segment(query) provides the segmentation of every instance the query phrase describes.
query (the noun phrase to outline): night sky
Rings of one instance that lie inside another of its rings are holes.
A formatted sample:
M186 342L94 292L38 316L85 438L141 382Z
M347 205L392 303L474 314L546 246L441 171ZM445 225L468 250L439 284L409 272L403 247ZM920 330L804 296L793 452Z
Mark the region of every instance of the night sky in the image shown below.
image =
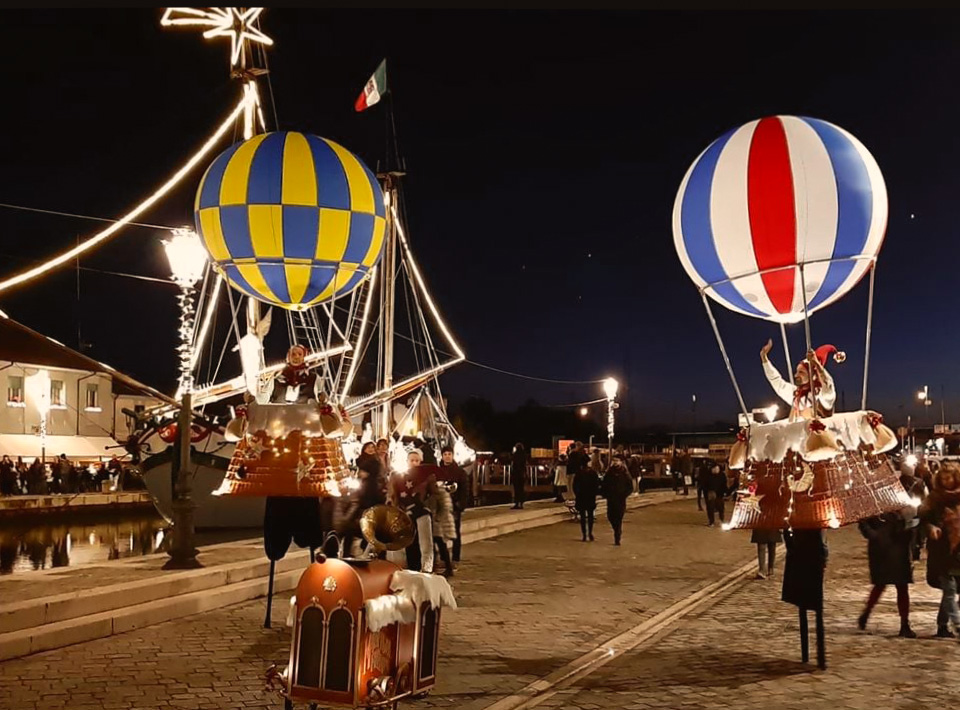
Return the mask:
M947 420L960 420L960 384L956 376L956 275L960 249L954 212L960 190L960 143L952 138L960 121L956 74L960 61L960 24L953 13L730 13L267 10L260 26L277 41L269 56L278 126L328 136L352 149L374 169L385 156L385 113L381 106L356 115L352 103L381 58L387 57L402 152L407 161L406 204L413 247L443 312L472 360L549 379L592 380L613 374L625 382L621 415L633 426L733 420L738 406L696 290L683 271L672 247L671 212L679 182L696 155L721 133L752 119L779 113L824 118L854 133L877 158L890 194L890 220L877 274L870 404L898 424L908 413L925 421L915 392L925 384L931 388L930 418L939 421L943 385ZM6 12L0 28L0 62L4 68L4 126L0 202L116 218L156 188L200 145L236 102L239 86L227 77L228 41L204 42L196 31L160 29L161 10ZM81 270L79 308L74 268L0 297L0 309L75 348L79 333L92 355L153 385L174 388L175 292L171 286ZM98 223L0 209L0 257L4 276L58 252L97 230ZM859 406L867 292L865 281L842 300L811 319L815 344L832 342L849 354L846 364L831 366L848 410ZM443 378L445 393L455 401L476 395L509 409L530 398L552 405L597 398L601 387L546 384L505 377L465 364ZM779 345L777 326L717 309L718 320L750 406L774 401L760 368L757 352L768 336ZM159 230L135 227L80 262L82 267L167 277ZM189 224L199 171L142 221L164 225ZM790 329L793 357L802 352L802 325ZM784 368L779 346L773 362Z

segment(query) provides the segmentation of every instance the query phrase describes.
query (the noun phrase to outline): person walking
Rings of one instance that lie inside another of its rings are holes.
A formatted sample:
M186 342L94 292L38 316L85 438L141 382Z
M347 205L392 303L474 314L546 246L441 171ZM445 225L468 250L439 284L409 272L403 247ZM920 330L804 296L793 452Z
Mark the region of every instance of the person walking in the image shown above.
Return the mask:
M809 659L809 640L807 612L813 610L816 615L816 639L818 668L826 669L825 645L823 615L823 580L829 552L822 530L795 530L786 532L784 536L786 555L782 589L782 600L797 607L799 612L802 662L806 663Z
M455 536L453 540L452 558L454 563L460 563L462 546L461 537L461 525L463 512L469 505L471 496L469 476L455 461L453 448L449 446L444 446L441 453L441 467L450 473L449 477L457 486L451 497L453 506L453 517L455 529Z
M596 500L600 486L600 481L597 472L590 466L583 465L576 474L573 483L576 507L580 517L580 523L582 534L582 541L594 541L593 529Z
M415 524L416 531L414 539L406 549L406 569L428 573L433 573L434 553L434 545L431 513L424 504L428 480L421 480L408 491L404 490L397 498L399 505L408 513ZM399 476L410 483L421 478L417 469L423 465L423 457L419 448L408 452L408 470L405 476Z
M632 483L629 472L621 455L614 455L611 465L604 477L601 486L602 495L607 500L607 517L614 534L614 545L621 546L622 526L626 510L626 501L632 490Z
M782 540L781 530L759 529L753 529L751 537L751 543L755 544L757 548L758 570L756 579L763 580L773 576L776 556L776 547Z
M913 575L911 555L912 538L916 509L910 508L906 515L895 512L866 519L859 523L860 532L868 541L868 556L870 579L873 586L866 601L865 607L857 621L859 630L865 630L870 615L887 585L894 585L897 593L897 606L901 622L899 636L906 638L916 638L916 633L911 629L909 621L910 602L908 585L913 584Z
M632 491L638 494L642 492L641 487L642 463L640 457L635 454L631 454L627 460L627 467L631 477L632 485Z
M715 463L710 469L705 482L705 493L708 522L708 527L714 527L715 523L715 517L718 513L722 524L725 515L724 504L724 497L727 491L727 487L726 478L721 471L719 464Z
M566 476L567 462L566 455L560 454L557 462L554 467L553 491L555 496L554 501L560 503L564 502L564 498L562 494L562 490L566 483Z
M952 638L960 631L960 607L957 600L958 589L957 578L960 573L960 464L945 461L933 481L933 489L920 509L920 519L927 528L928 543L927 582L932 587L940 589L942 594L937 619L937 637Z
M456 538L456 529L453 512L453 503L449 493L444 485L431 476L427 484L425 492L424 506L430 513L434 549L439 555L444 564L443 576L450 577L454 576L454 569L449 550L448 543Z
M694 463L691 455L689 449L685 448L679 460L679 469L683 491L682 495L689 496L689 486L693 484Z
M525 480L528 460L526 451L522 443L518 442L514 447L511 459L511 482L514 494L514 504L511 509L523 509L525 497Z
M367 442L362 446L361 453L356 462L358 475L360 483L357 499L351 508L351 512L343 526L343 557L352 557L353 540L359 528L361 519L366 510L386 502L386 477L380 460L377 455L376 446L373 442ZM367 542L364 538L360 543L361 552L366 548Z
M4 455L0 461L0 495L7 496L13 495L16 481L16 471L13 462L8 455Z

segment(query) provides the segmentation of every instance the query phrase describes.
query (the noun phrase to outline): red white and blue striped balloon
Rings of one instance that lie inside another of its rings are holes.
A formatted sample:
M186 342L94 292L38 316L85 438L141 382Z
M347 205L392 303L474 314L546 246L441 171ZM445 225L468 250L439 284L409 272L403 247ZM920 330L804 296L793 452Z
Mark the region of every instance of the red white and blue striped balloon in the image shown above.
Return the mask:
M693 162L680 187L673 211L673 230L676 250L690 278L710 297L737 313L789 324L803 319L801 271L802 264L808 312L813 312L839 299L863 277L883 243L889 205L882 174L872 155L852 134L826 121L804 117L776 116L750 122L718 138Z

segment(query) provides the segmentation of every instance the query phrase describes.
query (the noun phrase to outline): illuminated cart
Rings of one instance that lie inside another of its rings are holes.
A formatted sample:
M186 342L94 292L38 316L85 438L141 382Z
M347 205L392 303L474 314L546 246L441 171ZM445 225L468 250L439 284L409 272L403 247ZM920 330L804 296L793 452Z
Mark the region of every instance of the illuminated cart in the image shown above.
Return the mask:
M309 566L300 579L292 604L293 628L289 664L282 673L274 667L268 673L268 684L280 692L288 709L294 707L294 701L309 703L311 708L323 707L352 708L396 707L398 701L406 696L426 694L436 683L441 611L443 606L457 607L448 583L444 577L403 570L393 563L381 560L321 559Z

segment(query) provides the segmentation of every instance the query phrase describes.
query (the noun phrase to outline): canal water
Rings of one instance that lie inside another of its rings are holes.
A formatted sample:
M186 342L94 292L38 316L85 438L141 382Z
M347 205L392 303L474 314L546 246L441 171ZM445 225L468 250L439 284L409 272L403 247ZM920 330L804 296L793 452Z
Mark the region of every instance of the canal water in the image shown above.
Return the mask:
M55 519L5 520L0 524L0 575L15 574L27 574L43 570L94 563L167 551L170 540L170 525L154 511L97 516L87 514L72 517L68 514ZM258 537L261 531L254 529L204 531L197 533L197 544L202 545Z

